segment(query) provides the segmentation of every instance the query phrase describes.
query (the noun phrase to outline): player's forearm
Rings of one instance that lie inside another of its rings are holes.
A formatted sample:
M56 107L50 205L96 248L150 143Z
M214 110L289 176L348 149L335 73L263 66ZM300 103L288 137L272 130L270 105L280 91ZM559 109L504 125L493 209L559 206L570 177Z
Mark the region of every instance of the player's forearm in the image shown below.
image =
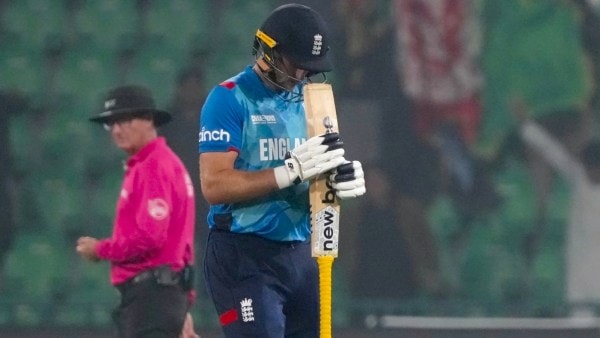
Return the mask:
M203 195L208 202L212 204L218 204L242 202L262 197L279 189L275 180L273 169L269 169L251 172L232 169L230 170L225 170L209 175L203 175L201 178L201 186Z

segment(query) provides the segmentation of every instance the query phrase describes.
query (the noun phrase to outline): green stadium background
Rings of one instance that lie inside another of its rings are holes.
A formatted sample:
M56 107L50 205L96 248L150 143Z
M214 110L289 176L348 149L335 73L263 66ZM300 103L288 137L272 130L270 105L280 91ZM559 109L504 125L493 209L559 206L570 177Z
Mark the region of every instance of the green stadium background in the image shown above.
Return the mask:
M8 124L10 146L18 190L14 197L15 240L4 267L0 297L0 328L81 327L105 329L111 327L110 312L119 298L108 282L107 264L94 265L81 261L74 251L75 239L82 234L105 236L110 233L115 202L121 178L121 153L112 147L104 132L87 122L87 117L97 112L101 94L115 84L133 82L145 84L155 93L159 106L166 107L170 102L179 70L198 62L203 63L207 88L230 76L252 61L250 50L253 32L277 1L223 1L224 10L215 18L219 1L197 0L152 0L142 15L136 1L117 0L85 1L4 0L0 2L0 89L20 92L30 103L28 110L10 116ZM531 227L533 193L523 164L517 159L509 159L493 178L505 199L504 207L473 227L459 272L453 259L448 238L461 226L446 196L438 198L429 217L439 244L443 271L447 279L459 278L463 292L453 297L441 299L423 296L398 299L354 299L348 290L343 250L334 269L334 326L342 328L364 325L355 315L382 314L448 316L507 316L560 317L566 313L563 295L563 235L569 196L568 187L559 179L552 195L548 226L542 251L529 272L517 245ZM503 7L519 6L519 0L485 1L482 20L485 27L497 35L484 44L482 63L488 85L484 91L485 117L479 146L482 153L497 152L501 138L513 131L506 99L515 92L523 92L538 111L581 102L587 89L577 28L579 18L557 1L534 1L521 15L531 15L531 21L511 16ZM211 304L201 297L194 309L198 329L214 329L217 322ZM535 30L536 15L553 16L554 26L546 30ZM549 57L530 59L532 49L542 50ZM524 295L523 286L532 277L534 288ZM532 27L515 25L516 21L531 22ZM381 8L388 7L388 1L378 1ZM372 229L377 225L354 225ZM335 71L331 82L336 86Z

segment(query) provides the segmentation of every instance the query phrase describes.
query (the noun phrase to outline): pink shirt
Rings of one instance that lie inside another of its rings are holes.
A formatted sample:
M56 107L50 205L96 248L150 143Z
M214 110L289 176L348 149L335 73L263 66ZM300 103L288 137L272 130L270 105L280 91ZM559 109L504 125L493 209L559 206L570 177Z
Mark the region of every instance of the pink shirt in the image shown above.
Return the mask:
M158 137L128 159L123 183L117 207L112 237L101 240L96 248L96 253L100 258L111 262L111 283L118 286L142 271L161 265L170 264L173 270L180 271L186 263L192 264L194 259L194 231L195 215L194 188L188 173L181 161L167 145L164 138Z

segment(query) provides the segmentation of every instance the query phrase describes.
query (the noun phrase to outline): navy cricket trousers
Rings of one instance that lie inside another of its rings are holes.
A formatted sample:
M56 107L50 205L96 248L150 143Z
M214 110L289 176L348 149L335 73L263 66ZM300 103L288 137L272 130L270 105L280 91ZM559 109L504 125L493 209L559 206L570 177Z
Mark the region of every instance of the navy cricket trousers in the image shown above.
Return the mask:
M243 337L270 338L315 338L319 336L318 271L316 260L311 256L310 242L280 242L268 240L258 236L246 234L236 234L225 231L212 230L207 241L205 260L205 278L209 294L216 308L223 331L228 338Z

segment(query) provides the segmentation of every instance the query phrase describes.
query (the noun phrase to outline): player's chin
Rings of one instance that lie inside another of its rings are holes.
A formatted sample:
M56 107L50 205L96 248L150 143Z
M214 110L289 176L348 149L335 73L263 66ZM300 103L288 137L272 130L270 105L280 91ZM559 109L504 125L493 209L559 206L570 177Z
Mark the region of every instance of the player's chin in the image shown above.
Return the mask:
M287 79L281 81L280 80L278 84L282 87L286 89L288 91L293 91L302 81L288 77Z
M292 92L296 85L297 84L289 82L286 82L278 84L287 91Z

